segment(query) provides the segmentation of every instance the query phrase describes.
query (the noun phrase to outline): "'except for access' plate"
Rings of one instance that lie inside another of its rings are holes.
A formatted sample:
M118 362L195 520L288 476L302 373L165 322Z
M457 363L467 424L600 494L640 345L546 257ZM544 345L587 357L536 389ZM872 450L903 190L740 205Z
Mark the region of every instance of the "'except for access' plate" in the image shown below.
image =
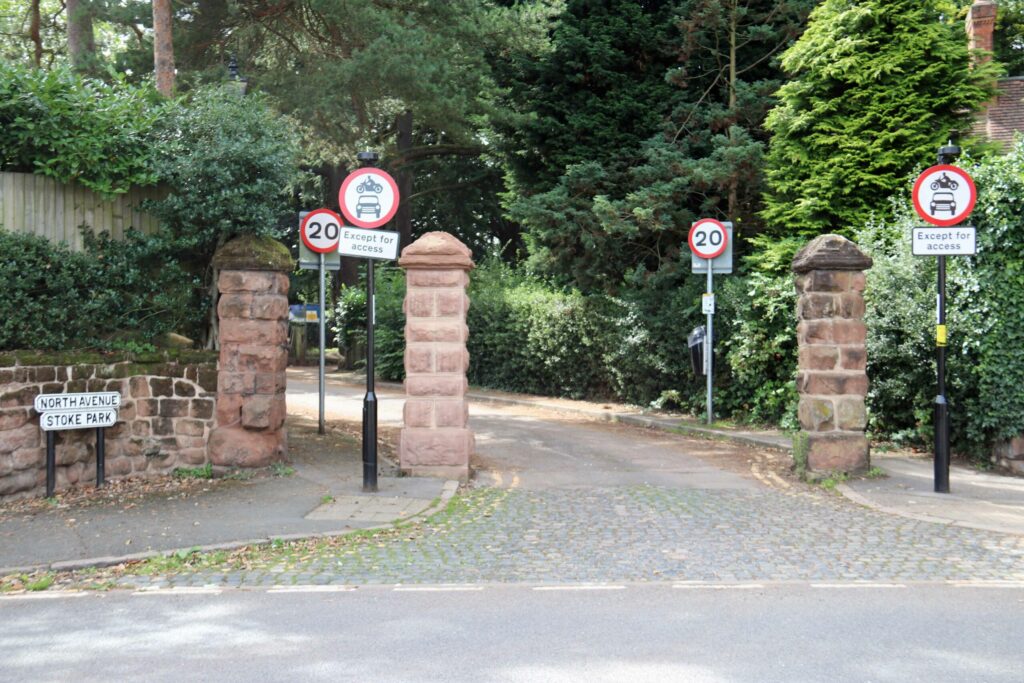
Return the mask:
M363 229L346 226L342 228L339 244L339 253L346 256L382 260L393 260L398 257L399 241L400 236L398 232L383 231L375 229Z
M942 227L932 227L916 227L912 229L912 253L916 255L931 256L954 255L974 255L976 251L976 228L972 226Z

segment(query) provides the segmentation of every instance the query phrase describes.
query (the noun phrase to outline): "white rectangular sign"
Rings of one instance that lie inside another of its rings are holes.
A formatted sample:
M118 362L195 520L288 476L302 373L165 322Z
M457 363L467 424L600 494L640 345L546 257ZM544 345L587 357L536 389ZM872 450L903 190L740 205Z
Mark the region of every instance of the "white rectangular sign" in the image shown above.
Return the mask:
M711 315L715 314L715 295L712 293L704 293L702 296L702 313L706 315Z
M37 395L34 400L34 408L38 413L61 412L84 412L105 409L112 409L116 413L117 408L121 405L121 394L117 392L96 392L89 393L43 394Z
M398 257L399 233L370 229L347 227L342 227L338 250L342 255L363 258L386 260L393 260Z
M40 428L45 431L53 431L109 427L114 425L117 420L117 409L94 409L85 411L69 412L50 412L40 415Z
M976 228L972 226L959 226L957 227L916 227L912 229L912 254L917 255L937 256L942 255L972 255L976 253Z

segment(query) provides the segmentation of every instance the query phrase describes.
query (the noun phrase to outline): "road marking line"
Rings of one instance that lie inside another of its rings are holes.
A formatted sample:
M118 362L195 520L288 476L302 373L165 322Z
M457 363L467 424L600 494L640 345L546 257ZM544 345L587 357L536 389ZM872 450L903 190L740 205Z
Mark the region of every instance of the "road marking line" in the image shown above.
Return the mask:
M961 588L1024 588L1024 581L1000 580L985 581L981 580L956 580L948 582L951 586Z
M863 588L906 588L906 584L890 583L854 582L847 583L812 583L811 588L830 589Z
M270 593L313 593L336 592L348 592L355 591L356 587L340 585L301 585L299 586L283 586L270 588L265 592Z
M594 585L587 584L583 585L546 586L537 586L532 588L532 590L539 591L589 591L612 590L624 590L626 587L622 585L610 585L596 584Z
M215 595L223 592L221 588L209 587L184 587L162 588L143 588L133 592L131 594L136 596L149 595L173 595L196 594L206 594Z
M85 597L89 593L78 591L55 591L53 592L35 592L29 593L4 595L0 596L1 600L27 600L48 599L71 598L76 598Z
M455 585L451 586L396 586L393 590L397 592L459 592L482 591L484 587L473 585Z
M736 590L763 589L765 585L756 583L752 584L721 584L699 583L686 583L684 584L674 584L672 588L681 589L704 589L727 590Z

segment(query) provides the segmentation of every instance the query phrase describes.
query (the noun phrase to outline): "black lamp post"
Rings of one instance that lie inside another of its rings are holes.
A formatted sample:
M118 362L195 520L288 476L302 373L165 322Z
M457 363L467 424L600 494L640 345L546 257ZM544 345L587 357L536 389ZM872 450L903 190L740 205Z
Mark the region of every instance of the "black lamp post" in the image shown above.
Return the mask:
M235 54L232 53L229 57L228 68L229 79L236 84L240 96L244 96L246 93L249 79L241 77L237 60Z

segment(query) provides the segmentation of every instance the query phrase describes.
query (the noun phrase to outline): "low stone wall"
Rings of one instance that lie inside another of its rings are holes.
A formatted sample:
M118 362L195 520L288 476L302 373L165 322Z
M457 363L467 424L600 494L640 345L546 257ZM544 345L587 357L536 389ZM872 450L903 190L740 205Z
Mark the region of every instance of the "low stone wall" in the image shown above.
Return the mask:
M1024 476L1024 434L1011 440L996 444L992 456L992 460L1000 470L1019 476Z
M45 495L45 437L32 404L37 394L118 391L123 395L117 424L106 429L106 478L165 474L177 467L204 465L208 460L207 443L216 420L217 354L191 351L141 354L132 358L91 354L0 354L0 501ZM95 481L95 429L56 432L56 490Z

